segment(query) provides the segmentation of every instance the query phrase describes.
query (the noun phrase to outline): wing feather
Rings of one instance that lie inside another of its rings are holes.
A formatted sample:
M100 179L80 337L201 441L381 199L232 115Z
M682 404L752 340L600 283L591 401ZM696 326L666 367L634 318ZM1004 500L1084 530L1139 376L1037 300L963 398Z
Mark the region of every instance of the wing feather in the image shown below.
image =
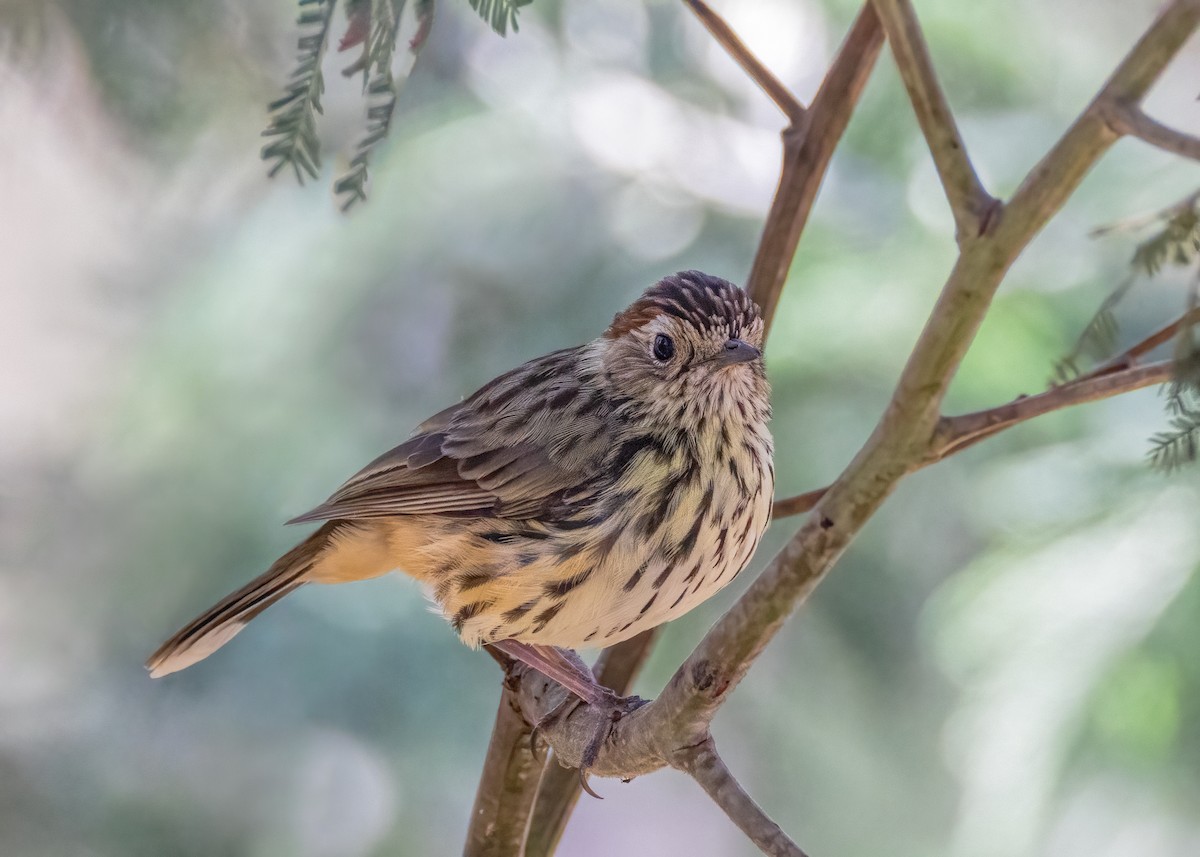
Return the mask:
M580 372L582 347L541 357L495 379L463 402L441 412L422 423L416 435L373 461L351 478L324 503L288 523L335 519L370 518L419 514L487 517L527 517L569 494L575 502L586 502L609 444L604 419L606 411L580 393L596 380ZM584 400L590 403L582 414Z

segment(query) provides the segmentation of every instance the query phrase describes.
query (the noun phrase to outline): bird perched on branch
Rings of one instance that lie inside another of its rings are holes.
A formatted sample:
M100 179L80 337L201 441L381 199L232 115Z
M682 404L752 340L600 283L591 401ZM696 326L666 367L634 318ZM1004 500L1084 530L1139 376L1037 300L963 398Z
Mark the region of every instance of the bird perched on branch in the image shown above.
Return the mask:
M153 677L178 671L212 654L269 606L304 584L360 581L399 568L428 586L445 617L467 645L486 644L544 673L592 705L616 699L567 648L606 647L684 614L723 588L747 565L768 523L774 491L769 394L761 353L763 324L758 307L735 284L689 270L660 280L621 313L596 340L529 361L420 425L410 439L370 463L322 504L291 522L325 522L260 576L204 613L164 643L146 664Z

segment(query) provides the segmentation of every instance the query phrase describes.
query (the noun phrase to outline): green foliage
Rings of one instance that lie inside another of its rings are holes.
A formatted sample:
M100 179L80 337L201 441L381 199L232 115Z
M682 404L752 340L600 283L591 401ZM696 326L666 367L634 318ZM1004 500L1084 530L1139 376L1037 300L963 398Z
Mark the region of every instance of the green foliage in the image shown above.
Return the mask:
M1155 468L1168 473L1196 460L1200 441L1200 348L1197 344L1195 334L1196 323L1193 317L1200 300L1200 270L1192 280L1187 311L1188 320L1182 324L1176 341L1172 379L1167 390L1167 411L1171 415L1170 428L1153 436L1148 457Z
M364 57L361 62L364 79L364 94L368 101L366 134L360 141L347 173L334 183L334 191L344 197L342 209L347 210L355 204L366 200L367 165L371 154L377 145L385 139L391 127L398 90L392 70L400 18L406 0L370 0L370 34L364 46ZM422 5L432 10L432 0L427 0Z
M316 133L316 114L322 112L320 99L325 88L321 65L327 45L337 0L300 0L300 13L298 18L301 34L298 40L298 61L287 86L285 95L269 105L271 120L263 136L275 139L263 148L261 154L265 161L274 161L268 173L274 177L285 165L292 167L299 182L303 183L304 174L317 178L320 161L320 145Z
M505 36L509 27L515 32L519 30L517 19L518 12L521 8L530 4L533 0L469 0L471 6L500 36Z
M1084 356L1101 361L1115 350L1119 327L1114 308L1130 291L1138 277L1156 277L1166 266L1179 267L1200 266L1200 194L1198 190L1175 204L1149 217L1097 230L1096 235L1158 225L1158 230L1137 245L1130 263L1130 273L1106 298L1085 328L1071 351L1055 365L1058 382L1069 381L1081 375L1080 362ZM1167 410L1170 416L1169 428L1152 436L1148 457L1154 469L1169 472L1196 460L1200 447L1200 348L1195 339L1197 308L1200 304L1200 271L1199 267L1191 281L1186 308L1179 325L1174 354L1173 378L1167 389Z
M363 55L343 72L348 76L362 71L366 104L366 129L346 172L334 182L334 191L341 196L344 211L365 200L370 157L391 131L399 86L393 71L401 19L407 0L347 0L345 11L348 23L341 49L363 43ZM322 112L320 101L324 88L321 64L329 42L336 0L299 0L301 9L298 22L302 29L297 66L289 81L285 95L270 105L271 121L263 136L274 138L262 151L263 159L273 162L268 175L275 176L284 166L291 165L301 184L306 174L315 179L320 169L320 144L316 132L316 115ZM470 0L472 6L502 37L510 29L517 31L517 12L533 0ZM415 0L416 31L408 46L414 57L424 44L432 23L434 0Z
M1196 198L1192 196L1173 212L1160 231L1138 245L1131 263L1133 268L1150 276L1156 275L1166 263L1184 267L1191 264L1200 248L1200 213L1196 209Z
M1116 306L1128 293L1134 282L1134 276L1130 275L1108 295L1077 340L1071 351L1056 363L1055 374L1058 381L1062 383L1077 377L1081 374L1080 363L1084 357L1099 361L1110 354L1115 348L1119 331L1119 324L1114 311Z

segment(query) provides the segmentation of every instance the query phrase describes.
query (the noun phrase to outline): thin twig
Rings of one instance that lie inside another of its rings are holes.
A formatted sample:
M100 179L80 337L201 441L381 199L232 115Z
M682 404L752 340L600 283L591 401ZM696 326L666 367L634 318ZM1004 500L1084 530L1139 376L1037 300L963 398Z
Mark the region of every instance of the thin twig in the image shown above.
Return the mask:
M1022 396L1010 403L969 414L942 418L935 432L935 438L920 466L924 467L937 462L999 432L1040 415L1071 406L1111 397L1170 380L1171 361L1136 367L1137 359L1173 339L1181 327L1200 318L1200 311L1182 315L1086 374L1039 394ZM815 507L828 490L828 486L799 495L774 502L772 519L806 513Z
M812 510L828 490L828 486L822 488L809 491L803 494L775 501L772 510L772 519L775 519L802 514Z
M960 133L934 70L931 58L910 0L874 0L884 31L928 146L955 220L959 244L980 234L996 201L985 191L970 160Z
M1096 227L1088 233L1090 238L1099 238L1115 232L1128 232L1137 231L1151 225L1168 219L1186 211L1193 209L1200 198L1200 190L1195 190L1177 202L1158 211L1124 219Z
M805 853L766 814L751 798L734 777L718 754L711 736L706 736L705 740L678 753L673 765L692 776L710 796L717 805L754 843L763 853L772 857L806 857Z
M1009 203L999 228L1005 231L1003 241L1025 244L1066 201L1096 161L1119 136L1108 124L1106 113L1112 104L1138 104L1165 67L1195 30L1200 14L1200 0L1172 0L1116 69L1095 99L1044 158L1028 174Z
M780 109L791 123L798 123L804 118L805 107L792 93L746 46L729 25L702 0L683 0L716 40Z
M1166 360L1073 381L1036 395L1021 397L1001 407L940 419L928 460L922 466L937 462L1005 429L1042 415L1068 407L1109 398L1170 380L1174 361Z
M803 123L792 125L783 132L784 151L781 175L746 284L747 293L761 308L766 327L769 331L802 233L835 149L843 134L880 51L883 37L878 18L871 3L867 1L851 27L819 89Z
M1119 133L1132 136L1165 151L1195 160L1200 160L1200 138L1185 133L1172 128L1147 115L1140 107L1122 105L1113 109L1109 116L1110 125Z
M1160 328L1142 340L1128 348L1120 354L1108 360L1076 379L1078 381L1099 377L1133 366L1137 359L1173 339L1181 328L1200 320L1200 313L1188 312Z
M531 819L523 857L550 857L554 852L582 792L578 771L561 766L551 754L546 763ZM603 651L593 668L598 682L624 697L631 692L634 680L648 656L657 636L657 628L652 628Z

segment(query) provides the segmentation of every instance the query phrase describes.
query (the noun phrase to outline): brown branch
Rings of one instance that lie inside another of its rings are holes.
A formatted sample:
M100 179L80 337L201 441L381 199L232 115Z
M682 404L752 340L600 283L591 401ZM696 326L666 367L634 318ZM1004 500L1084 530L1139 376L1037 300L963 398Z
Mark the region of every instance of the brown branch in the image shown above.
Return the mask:
M1089 237L1096 238L1105 236L1111 233L1125 231L1136 231L1158 222L1168 219L1186 211L1193 209L1200 198L1200 190L1196 190L1177 202L1156 212L1123 219L1094 228L1089 233Z
M578 771L564 767L552 755L547 759L531 820L523 857L548 857L553 854L582 792ZM593 668L598 681L623 696L631 692L634 680L648 656L657 636L657 629L652 628L603 651Z
M1174 338L1182 326L1200 319L1200 312L1192 311L1167 324L1091 371L1041 394L1020 396L1011 403L969 414L941 419L929 452L920 466L924 467L937 462L1005 429L1054 410L1111 397L1169 380L1172 366L1171 360L1136 368L1137 359ZM774 502L772 519L802 514L813 509L828 490L828 486Z
M889 405L867 443L818 504L799 531L704 638L658 698L617 723L594 768L597 774L615 776L641 774L665 765L676 748L702 741L713 715L789 615L803 602L904 475L924 465L938 424L943 396L1008 267L1063 203L1115 137L1100 115L1103 105L1117 98L1135 98L1145 91L1200 21L1200 0L1174 0L1147 31L1086 110L1027 177L1004 212L979 239L966 243L903 371ZM587 709L547 736L565 760L572 764L600 721ZM538 707L524 694L520 695L527 716Z
M1083 379L1053 388L1038 395L1021 397L1005 405L981 411L940 419L928 459L922 466L937 462L1003 430L1039 416L1068 407L1109 398L1171 380L1173 361L1165 360Z
M802 233L833 154L872 70L882 45L882 32L874 9L868 1L858 15L833 61L802 123L790 125L783 133L784 154L781 175L746 284L746 290L761 308L765 325L769 330Z
M602 712L583 705L546 727L544 736L564 763L575 767L600 727L610 731L591 772L601 776L633 777L679 763L681 753L706 741L711 718L785 620L807 597L904 475L925 465L939 429L946 429L939 412L944 395L1007 269L1074 191L1085 174L1117 137L1105 118L1113 103L1136 103L1200 22L1200 0L1174 0L1126 57L1092 103L1023 182L1006 208L989 210L977 237L960 245L960 254L900 377L890 403L864 447L816 505L815 511L736 604L718 621L676 673L659 698L612 724ZM751 281L769 300L772 313L790 260L780 249L797 239L834 142L844 127L851 107L878 52L878 23L870 7L861 13L808 115L808 129L789 128L790 136L805 135L799 148L788 147L784 171ZM561 696L546 691L553 683L518 664L510 676L525 722L539 722ZM1097 388L1076 387L1094 398L1121 383L1120 370L1095 381ZM796 151L824 158L819 169L788 164ZM828 102L823 118L830 130L816 134L823 95ZM1147 378L1152 366L1123 370ZM832 87L837 74L846 85L839 91ZM829 149L814 153L814 141Z
M1106 114L1110 104L1138 104L1164 68L1194 31L1200 14L1200 3L1195 0L1172 0L1113 73L1099 94L1054 147L1027 176L1008 205L996 233L1005 241L1024 245L1065 202L1094 163L1115 140L1118 134L1108 125Z
M806 857L805 853L764 812L746 792L733 776L719 755L711 736L707 736L702 742L679 752L673 762L674 766L692 776L722 810L754 843L763 853L775 857Z
M1119 134L1134 136L1151 145L1168 152L1195 160L1200 160L1200 139L1172 128L1147 115L1141 108L1135 105L1119 105L1110 111L1108 118L1111 127Z
M1173 321L1163 326L1139 342L1075 380L1079 381L1104 376L1133 366L1138 358L1171 341L1183 327L1200 321L1200 312L1189 311Z
M804 225L832 155L881 48L882 34L873 10L868 2L850 31L808 112L788 93L795 107L777 97L782 86L734 35L729 27L704 4L686 0L712 33L782 108L792 123L784 135L785 151L783 172L746 288L763 307L768 324L777 304ZM526 849L529 857L552 854L579 795L578 778L553 760L547 760L541 793L534 807ZM625 680L598 663L600 681L616 690L630 683L648 652L653 638L635 637L616 648L630 668ZM535 723L550 710L543 705L525 713ZM496 804L481 810L482 784L474 816L497 811ZM622 659L609 649L614 670ZM525 785L531 796L537 785L527 781ZM563 760L577 765L579 756ZM496 780L485 770L485 779ZM563 722L577 722L575 715ZM547 736L554 740L554 727ZM522 701L531 702L527 692ZM594 733L598 723L589 727Z
M959 244L980 234L996 202L984 189L976 173L934 70L929 52L910 0L873 0L899 71L912 103L955 220Z
M464 848L464 857L499 857L522 854L541 767L530 746L531 728L521 714L512 690L506 681L499 704Z
M780 109L792 124L799 123L806 113L804 106L791 92L745 45L729 25L702 0L683 0L716 40Z
M828 486L822 488L809 491L803 494L774 501L771 518L775 519L802 514L812 510L828 490Z

